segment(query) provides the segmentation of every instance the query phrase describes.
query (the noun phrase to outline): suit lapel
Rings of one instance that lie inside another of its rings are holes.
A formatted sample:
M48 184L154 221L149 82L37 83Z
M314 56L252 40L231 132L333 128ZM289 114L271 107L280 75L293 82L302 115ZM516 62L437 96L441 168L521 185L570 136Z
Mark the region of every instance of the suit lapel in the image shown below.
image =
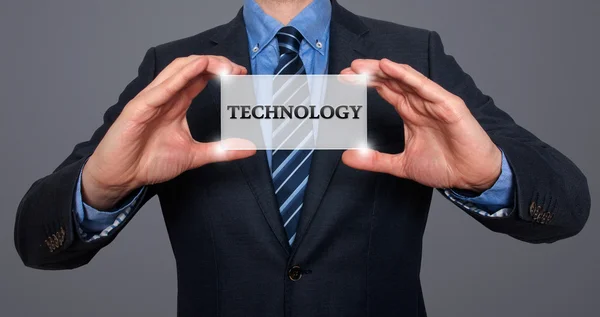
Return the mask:
M361 36L367 32L367 28L357 16L351 13L339 5L336 1L332 1L332 18L330 28L329 53L329 63L328 74L339 74L344 68L349 67L353 60L367 56L368 49L366 44ZM297 237L292 246L295 251L307 233L313 218L317 212L321 201L327 189L336 168L340 161L343 151L339 150L316 150L313 155L308 182L304 198L304 203L297 231Z
M219 32L216 33L209 39L216 45L209 49L209 54L224 56L239 65L246 67L249 72L251 71L250 63L250 59L248 51L248 42L242 10L241 8L235 18L226 25L221 28Z
M241 160L236 161L258 203L264 217L286 254L289 254L290 248L287 237L281 218L272 182L271 173L266 156L266 152L261 150L257 152L254 156ZM252 71L248 49L248 41L242 11L241 9L238 14L221 33L217 33L211 40L216 44L209 53L215 55L224 56L239 65L246 67L249 73ZM213 96L215 96L215 104L220 114L220 90L217 83L213 81Z

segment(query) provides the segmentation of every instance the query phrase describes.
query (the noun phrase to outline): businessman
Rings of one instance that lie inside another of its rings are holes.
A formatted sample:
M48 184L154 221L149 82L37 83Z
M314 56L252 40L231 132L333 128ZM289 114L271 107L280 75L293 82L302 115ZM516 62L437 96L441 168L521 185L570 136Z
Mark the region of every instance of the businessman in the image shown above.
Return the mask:
M42 269L72 269L88 263L98 251L109 244L152 196L159 198L177 264L178 316L426 316L419 278L423 234L434 189L487 228L530 243L549 243L578 234L589 216L590 200L586 178L569 159L518 125L484 93L445 51L437 33L358 16L329 0L246 0L238 15L228 23L199 34L149 49L139 68L138 76L126 87L115 105L107 109L103 124L88 141L78 144L68 158L51 174L35 182L19 204L15 228L15 245L26 266ZM232 145L252 146L236 139L216 142L220 134L220 89L213 77L224 72L231 74L369 74L368 113L369 150L355 151L289 149L284 151L231 150Z

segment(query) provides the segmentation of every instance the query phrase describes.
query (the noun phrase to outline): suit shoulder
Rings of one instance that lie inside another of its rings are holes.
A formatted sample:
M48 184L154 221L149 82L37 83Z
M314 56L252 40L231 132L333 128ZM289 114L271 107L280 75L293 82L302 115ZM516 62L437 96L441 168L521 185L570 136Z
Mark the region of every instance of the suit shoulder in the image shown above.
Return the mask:
M226 24L223 24L197 34L158 45L154 47L156 51L157 59L168 60L172 60L178 57L183 57L196 54L201 54L213 45L211 39L214 36L226 28Z
M400 38L407 43L415 44L416 43L428 43L431 31L426 29L409 26L391 22L362 16L358 16L362 21L370 30L369 34L370 36L399 39Z

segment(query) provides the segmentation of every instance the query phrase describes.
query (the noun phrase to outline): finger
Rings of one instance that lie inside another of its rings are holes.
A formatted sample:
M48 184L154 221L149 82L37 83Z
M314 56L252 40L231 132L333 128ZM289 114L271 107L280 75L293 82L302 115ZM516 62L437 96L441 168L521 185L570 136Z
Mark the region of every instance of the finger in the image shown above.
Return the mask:
M185 87L182 93L184 94L187 99L186 100L188 104L186 107L187 108L193 99L197 97L204 89L207 86L208 82L205 78L200 77L196 77Z
M247 74L247 69L244 67L235 63L227 58L223 56L219 56L211 55L211 57L216 58L225 63L227 63L231 64L232 68L231 73L229 73L229 74L234 75L243 75ZM221 74L228 74L224 72Z
M380 61L374 60L363 60L359 59L354 61L351 66L340 71L342 75L362 74L369 74L368 86L371 87L376 88L379 94L389 103L393 105L397 104L398 99L402 97L401 94L405 94L408 87L402 83L386 75L380 68Z
M188 64L193 62L201 58L216 59L225 64L230 64L236 70L232 71L236 74L244 75L247 74L247 70L245 67L238 65L234 63L228 59L222 56L210 55L191 55L187 57L179 57L174 60L158 74L158 76L142 91L149 90L159 85L169 78L173 75L177 73Z
M192 55L187 57L179 57L174 60L158 74L155 78L142 92L149 90L159 85L174 74L178 72L187 65L192 62L197 60L202 56L196 55Z
M400 177L404 177L404 173L402 171L402 162L403 158L402 154L395 154L395 155L384 153L369 149L352 149L344 152L342 156L342 161L350 167L357 169L375 172L388 173Z
M186 65L170 77L164 80L163 82L147 91L144 95L144 100L147 105L154 107L164 104L182 90L194 78L206 71L209 64L209 59L203 56Z
M364 59L358 59L353 62L351 67L347 68L342 71L345 74L355 73L356 74L369 74L369 86L376 87L384 84L398 93L414 92L416 93L415 89L398 79L383 71L381 63L389 62L402 68L404 65L397 64L386 59L381 60L383 61ZM413 71L417 74L422 75L416 71Z
M185 94L189 101L196 97L207 85L207 81L203 78L197 77L191 81L185 89ZM222 56L208 56L209 58L213 58L217 59L226 65L227 64L231 65L230 75L246 75L248 70L244 67L239 65L232 62L228 59ZM220 74L226 74L229 70L229 68L222 68L217 72Z
M380 61L372 59L355 59L351 64L350 68L354 73L359 74L363 74L368 75L371 77L375 77L384 79L389 78L381 69L379 65Z
M344 69L339 73L342 74L355 74L350 67L348 67Z
M380 67L380 61L371 59L356 59L351 65L350 70L344 70L345 73L350 73L350 71L356 74L362 74L368 76L368 83L367 81L369 87L377 87L383 85L387 85L392 89L397 91L398 93L405 92L406 89L402 89L406 85L391 77L382 71Z
M205 143L197 142L193 145L193 155L192 168L196 168L211 163L229 161L246 158L255 154L256 152L256 147L252 142L242 139L227 139L222 141Z
M398 80L412 89L421 97L434 102L442 102L447 99L450 93L428 78L408 65L403 65L393 62L388 59L382 59L380 63L380 67L383 73L390 77Z
M177 113L181 118L185 120L185 116L187 111L193 100L195 98L203 91L208 84L208 80L203 76L197 76L188 83L177 96L169 100L169 104L171 105L169 110L173 113Z
M238 66L237 67L234 63L232 69L230 76L231 75L241 75L243 74L243 70L242 67Z
M247 70L245 67L238 65L234 63L233 62L233 67L232 74L235 75L245 75L247 74Z
M395 90L391 88L385 84L375 87L378 93L382 98L395 107L395 108L399 114L402 114L400 107L404 104L401 99L406 98L404 93L401 92L397 86Z
M232 66L232 75L243 75L247 74L247 69L243 66L230 62Z
M220 56L208 56L208 64L205 73L212 75L231 74L233 70L237 65L233 63L224 57Z
M350 67L343 69L340 73L340 78L343 82L347 80L347 75L358 75L367 76L367 80L366 82L368 87L377 87L384 84L388 79L381 78L375 75L369 74L367 70L363 71L359 73L355 71ZM363 79L357 79L355 80L362 84ZM351 84L356 81L349 77ZM358 70L362 69L359 65Z
M354 73L350 70L346 71L339 72L341 73L335 77L339 82L343 84L357 86L362 87L369 86L370 84L368 78L368 76Z
M231 72L231 64L223 62L217 59L204 56L188 64L177 73L173 75L162 83L146 93L145 98L145 102L150 106L159 106L165 103L177 94L189 84L194 79L202 74L215 75L225 72ZM201 80L207 80L210 78L201 78Z

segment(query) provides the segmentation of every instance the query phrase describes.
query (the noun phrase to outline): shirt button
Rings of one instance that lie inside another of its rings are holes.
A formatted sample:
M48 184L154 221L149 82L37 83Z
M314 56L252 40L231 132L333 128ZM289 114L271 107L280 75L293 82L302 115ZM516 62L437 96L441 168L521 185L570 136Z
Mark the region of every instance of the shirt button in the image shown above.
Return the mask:
M317 40L316 43L316 47L320 49L322 48L322 43L321 42Z
M298 281L302 276L302 272L301 268L297 265L294 266L288 270L288 277L293 281Z
M254 53L258 52L259 48L258 44L254 46L252 50Z

